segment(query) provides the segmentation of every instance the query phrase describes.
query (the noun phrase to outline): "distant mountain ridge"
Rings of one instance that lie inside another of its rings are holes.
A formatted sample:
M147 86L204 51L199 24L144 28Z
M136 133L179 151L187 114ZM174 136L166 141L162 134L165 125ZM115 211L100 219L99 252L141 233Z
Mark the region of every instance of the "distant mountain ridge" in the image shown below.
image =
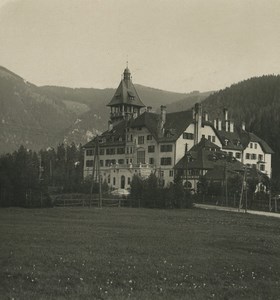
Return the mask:
M109 114L109 110L106 106L115 92L115 88L100 89L88 88L73 88L53 86L43 86L39 87L27 81L13 72L5 68L0 66L0 141L2 145L0 151L2 153L9 152L17 149L21 144L31 149L37 150L51 146L55 146L63 141L79 143L84 143L97 134L107 129L107 125ZM192 105L193 94L176 93L135 84L138 93L145 105L152 106L154 110L159 109L160 105L166 105L169 112L173 111L177 105L173 103L179 101L184 102L184 110L189 109ZM188 97L190 97L190 104L188 104Z

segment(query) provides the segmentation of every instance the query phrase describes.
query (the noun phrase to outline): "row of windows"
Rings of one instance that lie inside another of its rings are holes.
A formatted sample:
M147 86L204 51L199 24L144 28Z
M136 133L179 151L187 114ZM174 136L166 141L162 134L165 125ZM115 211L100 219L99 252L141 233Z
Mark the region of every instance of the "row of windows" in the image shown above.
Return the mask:
M265 165L264 164L260 164L259 169L260 167L260 171L265 171ZM252 168L250 167L255 167L256 168L257 167L256 164L247 164L246 163L247 167Z
M246 153L246 159L256 160L257 158L257 154L253 153ZM258 160L261 161L263 161L263 155L261 154L258 155Z
M138 136L138 144L144 144L145 140L145 136ZM152 135L147 135L146 139L148 140L146 141L151 141L153 139Z
M110 184L111 183L111 179L109 174L107 178L107 183ZM127 177L127 183L129 186L131 182L131 178L129 177ZM116 184L116 177L113 177L113 182L112 182L115 187ZM124 179L125 181L125 178Z
M100 160L100 166L103 167L104 165L108 167L111 166L112 163L113 165L117 163L121 165L123 165L125 162L125 160L123 159L119 159L117 160L114 159L110 160ZM86 160L86 167L93 167L93 160ZM127 164L132 163L132 159L126 159L126 165Z
M172 148L172 144L168 144L164 145L161 145L160 148L160 152L172 152L173 146Z
M195 134L191 133L184 132L183 135L183 139L187 139L192 140L194 139L194 135Z
M114 159L110 160L100 160L100 166L102 167L105 165L107 167L111 166L113 163L113 165L117 163L116 162L121 165L125 163L124 159L120 159L117 161ZM172 164L172 160L171 157L162 157L160 161L160 164L165 166L170 165ZM86 167L93 167L93 160L86 160ZM154 158L149 158L149 164L153 165L155 161L154 162ZM145 163L145 161L146 160L138 158L138 163ZM129 163L128 158L126 161L127 165ZM129 161L132 162L132 159Z
M257 143L252 143L251 141L250 145L250 149L251 148L257 149Z
M125 153L125 149L122 147L120 148L106 148L108 149L100 148L99 151L99 155L104 155L106 151L106 155L115 155L116 153L119 154L123 154ZM90 150L86 150L86 156L93 156L95 152L94 149L88 149Z
M214 143L216 142L216 137L214 136L208 135L208 137L207 137L209 141L210 141ZM206 138L206 137L203 133L202 138Z

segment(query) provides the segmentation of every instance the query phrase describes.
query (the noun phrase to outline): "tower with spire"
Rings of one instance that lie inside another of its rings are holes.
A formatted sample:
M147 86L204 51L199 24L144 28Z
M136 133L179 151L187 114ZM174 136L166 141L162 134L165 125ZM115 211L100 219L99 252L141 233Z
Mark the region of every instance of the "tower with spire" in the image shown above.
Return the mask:
M127 66L124 71L121 81L113 97L107 106L109 106L111 111L110 112L110 120L113 126L123 120L127 120L137 117L140 113L140 109L145 106L141 100L132 82L131 73Z

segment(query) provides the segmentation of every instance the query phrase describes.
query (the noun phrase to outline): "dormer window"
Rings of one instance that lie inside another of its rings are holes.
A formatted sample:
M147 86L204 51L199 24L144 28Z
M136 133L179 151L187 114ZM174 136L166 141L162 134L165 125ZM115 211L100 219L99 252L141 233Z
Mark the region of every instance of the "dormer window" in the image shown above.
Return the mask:
M229 142L229 140L227 139L225 139L225 146L227 146Z

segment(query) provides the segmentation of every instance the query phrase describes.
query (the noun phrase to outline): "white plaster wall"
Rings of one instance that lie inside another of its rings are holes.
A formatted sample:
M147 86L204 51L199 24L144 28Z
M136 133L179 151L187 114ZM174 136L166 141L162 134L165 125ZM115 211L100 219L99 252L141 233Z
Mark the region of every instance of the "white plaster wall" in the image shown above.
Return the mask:
M252 142L253 146L253 148L250 147L250 142L248 145L246 149L244 149L243 154L243 163L246 164L250 164L250 165L254 164L258 167L257 163L259 160L259 154L263 155L263 158L265 169L264 171L261 171L266 174L270 177L271 175L271 154L268 154L264 153L259 143ZM252 154L256 154L256 159L246 159L246 155L247 153ZM256 143L256 147L255 149L255 145Z
M222 145L220 141L212 127L208 125L204 125L206 126L200 128L199 133L199 142L201 139L203 134L204 136L205 134L205 138L208 139L209 134L211 137L211 143L212 141L212 136L215 136L215 142L212 142L215 144L220 147L222 147Z
M181 135L177 140L175 146L176 144L176 150L175 163L174 165L184 156L185 152L185 148L186 142L188 145L188 150L189 150L193 147L194 143L194 140L188 139L183 139L183 134L181 134ZM185 130L184 132L187 133L194 134L194 124L190 124Z

